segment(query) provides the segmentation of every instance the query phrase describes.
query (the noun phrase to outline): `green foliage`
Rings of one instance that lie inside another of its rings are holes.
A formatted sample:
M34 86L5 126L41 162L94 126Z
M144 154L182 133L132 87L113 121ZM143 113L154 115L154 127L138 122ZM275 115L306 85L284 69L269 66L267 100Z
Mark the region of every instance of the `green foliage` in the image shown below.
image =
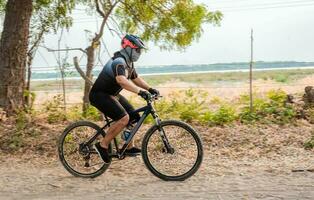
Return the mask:
M4 0L0 0L0 13L1 15L4 10L6 5L6 3L8 1Z
M101 120L101 116L99 111L98 110L98 109L93 106L89 106L86 113L86 119L92 120L96 121Z
M27 124L29 121L29 119L26 112L24 111L19 111L21 112L17 112L16 119L16 127L17 131L24 130L22 129L26 128Z
M309 140L304 143L304 148L309 150L314 149L314 129L312 132L312 136Z
M284 83L288 82L288 77L284 75L280 74L275 77L275 81L279 82Z
M23 93L24 98L30 99L29 100L29 104L24 106L26 107L25 108L26 112L32 112L33 110L33 105L36 98L36 96L35 92L27 91L29 90L24 90L24 95Z
M179 0L166 0L168 1L151 0L144 3L140 0L127 0L122 2L120 7L116 9L115 14L123 30L127 32L141 35L144 40L151 40L156 43L161 41L160 47L164 49L170 49L174 47L180 49L188 46L192 41L196 40L201 36L202 30L202 23L210 23L218 25L222 18L222 12L209 12L204 4L195 4L192 0L183 1Z
M101 116L99 111L94 107L90 105L88 108L86 113L84 117L82 111L82 106L80 105L75 105L67 109L67 114L66 112L67 120L75 121L80 120L88 120L97 121L101 120Z
M243 123L252 123L256 122L284 124L292 122L296 116L296 110L293 106L286 103L286 93L281 90L271 90L264 95L266 96L260 96L255 93L254 96L253 112L250 112L248 95L242 95L239 101L227 102L215 97L209 100L207 92L198 90L189 89L171 93L168 98L156 102L154 106L161 119L179 119L191 123L195 122L210 125L224 125L234 122L238 120ZM90 106L85 117L83 117L80 104L67 109L67 114L60 105L62 105L62 96L60 95L53 98L53 99L45 104L45 112L48 116L46 120L50 123L54 123L66 120L70 120L72 121L84 119L93 121L97 121L101 120L99 111L95 107ZM131 104L135 107L142 106L131 98L130 99ZM145 121L145 123L153 123L154 121L150 115ZM21 124L19 127L23 128L23 115L21 115Z
M25 145L24 143L23 136L21 132L14 132L8 140L6 145L7 145L9 149L15 151L13 150L17 150L21 148Z
M179 118L184 121L191 122L194 120L198 120L202 111L203 109L204 111L204 103L206 98L208 94L205 92L200 91L202 90L196 90L190 89L186 91L185 90L184 95L179 95L182 99L181 103L180 101L174 102L173 106L174 108L177 103L176 109L179 114Z
M33 2L34 9L31 20L30 29L31 36L30 41L30 47L35 48L31 46L37 47L43 38L44 34L48 33L51 31L56 32L60 28L64 27L68 29L72 26L72 18L69 16L75 5L75 0L37 0Z
M222 105L217 111L210 114L211 113L208 113L205 119L207 119L209 123L209 124L218 125L222 125L230 123L237 119L237 116L234 108L228 105Z
M64 108L64 107L60 106L63 105L63 99L62 95L55 95L52 100L45 103L45 110L47 115L47 119L48 123L55 123L63 121L65 121L67 118Z
M267 98L254 97L253 104L253 112L251 112L249 106L244 106L241 111L239 117L242 122L254 122L262 119L270 122L279 123L287 123L291 121L295 117L296 113L295 109L292 106L285 103L287 95L284 91L280 90L270 90L266 95ZM242 102L246 105L249 105L249 96L244 94L241 98Z

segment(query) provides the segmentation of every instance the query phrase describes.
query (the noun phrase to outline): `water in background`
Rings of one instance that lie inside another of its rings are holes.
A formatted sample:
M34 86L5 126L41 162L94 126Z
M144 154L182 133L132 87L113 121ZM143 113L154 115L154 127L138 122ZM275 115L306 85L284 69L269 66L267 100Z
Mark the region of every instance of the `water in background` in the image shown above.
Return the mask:
M197 73L220 72L224 72L249 71L249 63L243 63L222 63L212 64L190 65L179 65L157 66L142 66L136 67L138 74L143 75L150 75L173 74L182 74ZM255 62L253 67L255 71L266 70L287 69L310 68L314 68L314 62L265 62L259 61L261 62ZM32 76L32 80L52 80L61 78L60 72L56 69L50 68L51 69L43 68L33 68ZM71 67L66 70L66 79L80 79L80 76L77 72L74 67ZM96 66L93 71L94 77L97 77L103 66ZM83 71L85 66L82 66Z

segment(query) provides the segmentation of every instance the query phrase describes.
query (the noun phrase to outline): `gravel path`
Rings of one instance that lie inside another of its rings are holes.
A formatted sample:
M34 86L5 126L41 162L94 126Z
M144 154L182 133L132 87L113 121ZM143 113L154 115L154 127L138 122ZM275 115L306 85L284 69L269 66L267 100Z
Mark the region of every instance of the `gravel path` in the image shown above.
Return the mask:
M0 159L1 163L0 170L0 199L7 200L16 199L20 200L37 199L61 200L68 199L84 200L111 199L115 200L128 199L186 199L215 199L219 200L226 199L304 199L314 200L314 173L310 172L302 172L294 173L290 171L294 169L314 167L314 160L311 155L305 159L299 157L294 160L282 158L278 160L262 159L258 159L254 161L248 159L239 161L206 157L199 171L191 178L183 182L165 182L153 176L145 167L142 161L141 157L131 158L127 158L123 161L115 162L111 165L108 171L96 179L88 179L76 178L67 173L58 161L53 161L49 164L45 165L36 162L36 160L26 163L22 160L4 159Z

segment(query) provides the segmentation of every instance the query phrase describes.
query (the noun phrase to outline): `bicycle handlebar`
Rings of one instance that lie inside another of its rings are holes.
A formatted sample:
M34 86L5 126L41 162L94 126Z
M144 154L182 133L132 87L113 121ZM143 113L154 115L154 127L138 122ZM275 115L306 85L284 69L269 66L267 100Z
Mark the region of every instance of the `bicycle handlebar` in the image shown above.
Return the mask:
M150 99L147 100L148 103L150 103L159 99L163 97L164 96L158 95L151 95Z

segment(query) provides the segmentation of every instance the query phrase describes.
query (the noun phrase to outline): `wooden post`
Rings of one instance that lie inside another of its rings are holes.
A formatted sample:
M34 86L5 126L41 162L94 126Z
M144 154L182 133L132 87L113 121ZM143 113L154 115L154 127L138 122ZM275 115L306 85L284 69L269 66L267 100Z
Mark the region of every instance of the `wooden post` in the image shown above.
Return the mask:
M253 29L251 29L251 54L250 69L249 77L250 79L250 112L253 112L253 97L252 82L252 78L253 62Z

